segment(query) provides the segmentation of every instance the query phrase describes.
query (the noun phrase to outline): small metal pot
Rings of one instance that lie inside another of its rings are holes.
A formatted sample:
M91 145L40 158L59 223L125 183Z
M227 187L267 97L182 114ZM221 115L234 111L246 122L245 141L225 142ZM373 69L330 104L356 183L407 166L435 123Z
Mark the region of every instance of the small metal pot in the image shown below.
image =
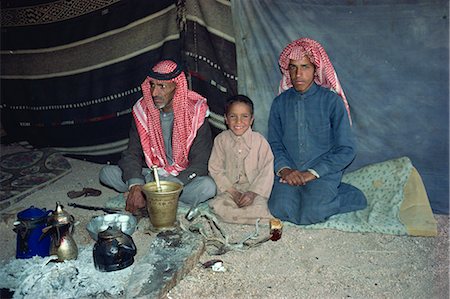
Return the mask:
M136 247L132 238L128 235L124 233L119 229L115 227L109 227L106 230L98 233L98 239L93 249L93 258L96 269L103 272L109 272L123 269L133 264L136 253Z
M31 206L31 207L20 212L17 215L18 220L14 224L14 230L17 234L16 258L21 259L26 259L37 255L38 256L45 257L50 255L50 244L51 240L50 236L43 236L42 230L46 227L48 216L52 211L48 211L45 209L41 209Z

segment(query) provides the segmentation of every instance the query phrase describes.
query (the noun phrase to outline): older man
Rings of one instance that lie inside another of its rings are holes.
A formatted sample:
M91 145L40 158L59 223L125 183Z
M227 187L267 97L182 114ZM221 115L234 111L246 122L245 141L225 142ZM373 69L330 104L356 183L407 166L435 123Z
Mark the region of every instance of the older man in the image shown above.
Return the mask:
M155 65L141 86L143 95L133 107L133 119L130 131L128 148L124 151L117 165L105 166L100 173L100 181L120 192L127 193L126 200L126 210L134 213L139 209L145 207L145 198L142 192L142 185L154 179L151 167L155 164L162 179L180 183L184 186L179 200L192 207L213 197L216 192L216 187L214 182L207 174L208 161L212 147L212 139L211 130L206 117L208 110L206 99L197 93L188 89L186 77L181 68L177 63L171 60L163 60Z
M279 64L282 75L280 86L280 94L275 98L272 104L269 119L268 139L275 157L274 166L277 175L268 205L272 215L286 221L298 224L310 224L325 221L329 216L365 208L367 204L364 194L353 186L341 182L344 169L352 162L355 156L355 145L351 127L351 120L347 101L334 69L323 47L316 41L306 38L301 38L289 44L282 52L279 59Z

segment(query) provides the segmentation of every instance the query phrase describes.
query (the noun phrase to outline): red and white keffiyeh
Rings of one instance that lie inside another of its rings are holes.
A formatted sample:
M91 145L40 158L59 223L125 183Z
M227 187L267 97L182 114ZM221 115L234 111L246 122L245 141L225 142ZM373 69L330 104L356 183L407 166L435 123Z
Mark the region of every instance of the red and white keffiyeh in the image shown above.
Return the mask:
M142 145L146 163L149 168L154 165L164 169L168 173L172 175L177 176L179 172L187 168L189 163L188 158L189 152L198 130L204 122L208 109L206 98L193 91L188 90L187 81L184 73L181 71L176 77L166 80L177 83L173 99L173 109L174 119L173 123L172 144L173 165L169 164L166 157L165 149L160 120L160 110L155 108L150 87L150 81L155 78L147 77L141 85L143 96L133 107L133 114ZM168 74L174 72L178 67L174 61L168 60L164 60L153 66L152 71L159 74Z
M291 81L288 68L290 59L297 60L301 59L306 55L315 67L314 82L317 84L330 89L338 94L342 99L346 108L350 122L350 125L352 123L350 113L350 109L345 95L333 66L327 54L321 44L314 40L307 38L301 38L292 42L286 46L280 55L279 60L279 65L282 76L279 88L279 93L280 93L292 87Z

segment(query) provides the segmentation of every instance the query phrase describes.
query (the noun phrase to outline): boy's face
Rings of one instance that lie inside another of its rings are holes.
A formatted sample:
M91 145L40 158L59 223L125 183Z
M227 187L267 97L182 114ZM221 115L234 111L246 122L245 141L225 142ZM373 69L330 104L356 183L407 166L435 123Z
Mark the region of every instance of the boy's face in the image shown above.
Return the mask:
M225 116L226 123L231 131L236 135L239 136L243 135L248 129L252 125L254 118L251 112L251 108L247 104L240 102L235 102L229 107L229 111Z

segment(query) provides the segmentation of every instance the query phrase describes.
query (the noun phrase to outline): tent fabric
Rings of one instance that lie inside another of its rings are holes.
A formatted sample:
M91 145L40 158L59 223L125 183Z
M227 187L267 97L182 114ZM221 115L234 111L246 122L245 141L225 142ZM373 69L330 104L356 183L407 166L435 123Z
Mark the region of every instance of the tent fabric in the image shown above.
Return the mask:
M335 68L349 103L352 114L353 127L358 143L357 155L348 172L370 164L404 156L409 157L422 177L434 212L448 214L449 208L449 160L449 115L449 42L448 1L440 0L399 1L375 0L362 1L330 0L277 1L273 0L232 0L232 10L235 33L239 81L238 90L253 99L255 103L255 118L254 129L266 135L268 115L273 98L277 95L281 75L277 63L282 49L290 42L301 37L309 37L323 44Z
M19 1L7 0L1 2L1 99L1 122L9 137L18 141L25 140L37 147L53 147L67 154L99 162L109 161L114 162L119 158L120 152L126 148L133 104L142 96L140 85L147 75L149 69L156 61L166 58L175 58L183 64L192 89L208 98L212 114L211 121L220 132L222 123L221 117L223 100L237 91L237 71L230 2L160 0L151 2L144 0L119 1L113 0L91 1L87 0L73 1Z
M224 103L227 98L237 93L238 83L236 53L231 7L231 2L227 0L222 1L198 0L194 1L190 0L186 2L184 15L186 20L183 32L183 43L182 55L186 61L189 70L192 89L198 92L208 99L208 104L211 110L211 114L209 119L212 126L214 136L221 132L225 127L223 115L224 111Z
M14 6L16 1L2 1L1 85L2 101L1 114L2 125L9 137L26 140L36 147L53 147L79 154L106 155L125 150L131 118L131 107L141 95L140 86L151 63L164 55L175 55L179 53L180 37L176 22L170 22L177 17L177 10L173 0L161 1L158 6L146 6L144 1L121 2L109 0L98 2L105 5L96 5L87 0L76 2L59 1L33 1L33 5Z

